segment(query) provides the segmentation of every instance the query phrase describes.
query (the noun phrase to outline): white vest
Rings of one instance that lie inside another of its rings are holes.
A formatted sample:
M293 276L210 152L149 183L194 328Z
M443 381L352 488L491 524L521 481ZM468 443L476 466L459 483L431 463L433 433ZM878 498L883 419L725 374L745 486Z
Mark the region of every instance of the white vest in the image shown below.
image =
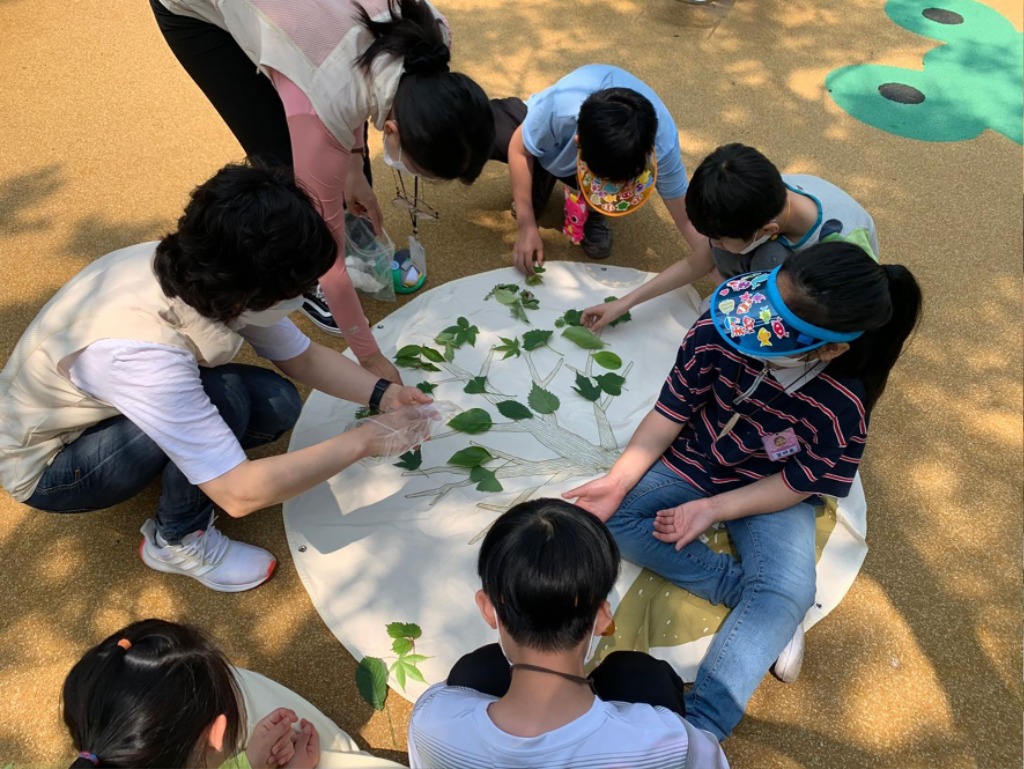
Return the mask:
M403 70L403 60L385 52L376 57L367 75L355 60L373 41L372 35L358 22L356 1L352 0L159 0L170 12L206 21L227 31L261 72L268 75L267 68L276 70L293 82L309 99L323 124L347 151L362 145L363 124L369 118L380 131L390 111ZM359 0L374 20L390 19L387 0ZM426 3L443 25L445 41L450 45L447 22L433 6Z
M18 501L28 500L53 457L88 428L119 413L112 406L84 394L72 384L67 374L75 356L95 341L108 338L128 339L170 345L189 351L201 366L221 366L236 357L243 339L227 325L205 317L179 299L168 298L163 292L151 267L157 243L149 242L119 250L100 258L76 275L46 304L24 333L0 375L0 484Z

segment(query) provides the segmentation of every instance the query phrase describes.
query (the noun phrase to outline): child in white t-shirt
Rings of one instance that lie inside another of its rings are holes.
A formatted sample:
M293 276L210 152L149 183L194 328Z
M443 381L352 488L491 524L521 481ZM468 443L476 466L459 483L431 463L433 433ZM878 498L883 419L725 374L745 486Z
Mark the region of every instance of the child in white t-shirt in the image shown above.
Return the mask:
M415 705L409 728L409 759L412 767L588 767L627 767L631 769L728 768L717 739L685 721L682 682L667 663L638 652L613 652L586 677L585 667L597 636L614 629L607 597L619 573L620 557L615 541L600 520L572 504L557 499L541 499L519 504L497 519L481 546L477 568L484 586L475 596L483 619L498 631L499 641L462 657L445 682L432 686Z

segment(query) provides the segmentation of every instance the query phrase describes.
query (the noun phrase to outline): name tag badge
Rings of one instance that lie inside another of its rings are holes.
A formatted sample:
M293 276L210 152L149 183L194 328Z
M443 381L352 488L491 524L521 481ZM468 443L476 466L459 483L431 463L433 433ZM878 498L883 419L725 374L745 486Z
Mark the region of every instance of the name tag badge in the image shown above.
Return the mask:
M801 450L800 444L792 427L780 432L766 434L762 439L765 450L770 460L776 461L795 454Z

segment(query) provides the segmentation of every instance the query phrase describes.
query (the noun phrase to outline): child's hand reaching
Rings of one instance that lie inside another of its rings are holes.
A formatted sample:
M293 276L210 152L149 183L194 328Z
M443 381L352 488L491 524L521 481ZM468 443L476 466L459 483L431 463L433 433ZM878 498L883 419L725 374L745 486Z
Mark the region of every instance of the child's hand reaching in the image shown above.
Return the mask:
M293 758L296 750L293 740L292 724L298 721L298 715L288 708L278 708L257 723L248 742L245 752L250 764L254 769L275 768L285 765Z
M309 721L302 719L299 732L294 733L294 754L290 761L285 766L289 769L315 769L318 765L321 753L319 735L314 725Z

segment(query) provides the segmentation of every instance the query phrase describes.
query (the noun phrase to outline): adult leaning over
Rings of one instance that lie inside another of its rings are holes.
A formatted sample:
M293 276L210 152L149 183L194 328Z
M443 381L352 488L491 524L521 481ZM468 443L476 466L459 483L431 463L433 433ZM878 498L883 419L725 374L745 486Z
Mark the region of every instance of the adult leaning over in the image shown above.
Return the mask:
M269 578L277 562L268 551L226 538L214 525L214 507L238 518L307 490L365 456L384 451L385 440L396 432L409 436L407 448L421 437L414 405L430 402L419 390L381 380L335 350L313 343L286 317L321 274L335 263L338 246L322 218L286 169L232 165L194 190L176 231L158 241L133 246L102 256L71 279L42 309L17 344L0 377L0 483L17 500L39 510L58 513L85 512L109 507L136 496L159 474L163 488L155 516L142 526L141 560L158 571L189 576L217 591L236 592L254 588ZM295 385L267 368L231 363L245 341L292 379L335 396L394 412L300 451L249 461L244 450L273 441L293 426L302 407Z
M450 37L446 21L427 0L288 0L150 0L158 23L174 54L226 122L250 158L259 157L293 165L297 181L321 204L322 212L338 244L339 257L301 307L326 332L343 335L364 368L392 381L401 382L397 369L379 350L344 265L344 207L368 216L380 230L382 215L371 185L365 146L368 119L383 133L384 157L389 166L427 178L474 182L492 151L495 121L484 90L466 75L449 71Z

